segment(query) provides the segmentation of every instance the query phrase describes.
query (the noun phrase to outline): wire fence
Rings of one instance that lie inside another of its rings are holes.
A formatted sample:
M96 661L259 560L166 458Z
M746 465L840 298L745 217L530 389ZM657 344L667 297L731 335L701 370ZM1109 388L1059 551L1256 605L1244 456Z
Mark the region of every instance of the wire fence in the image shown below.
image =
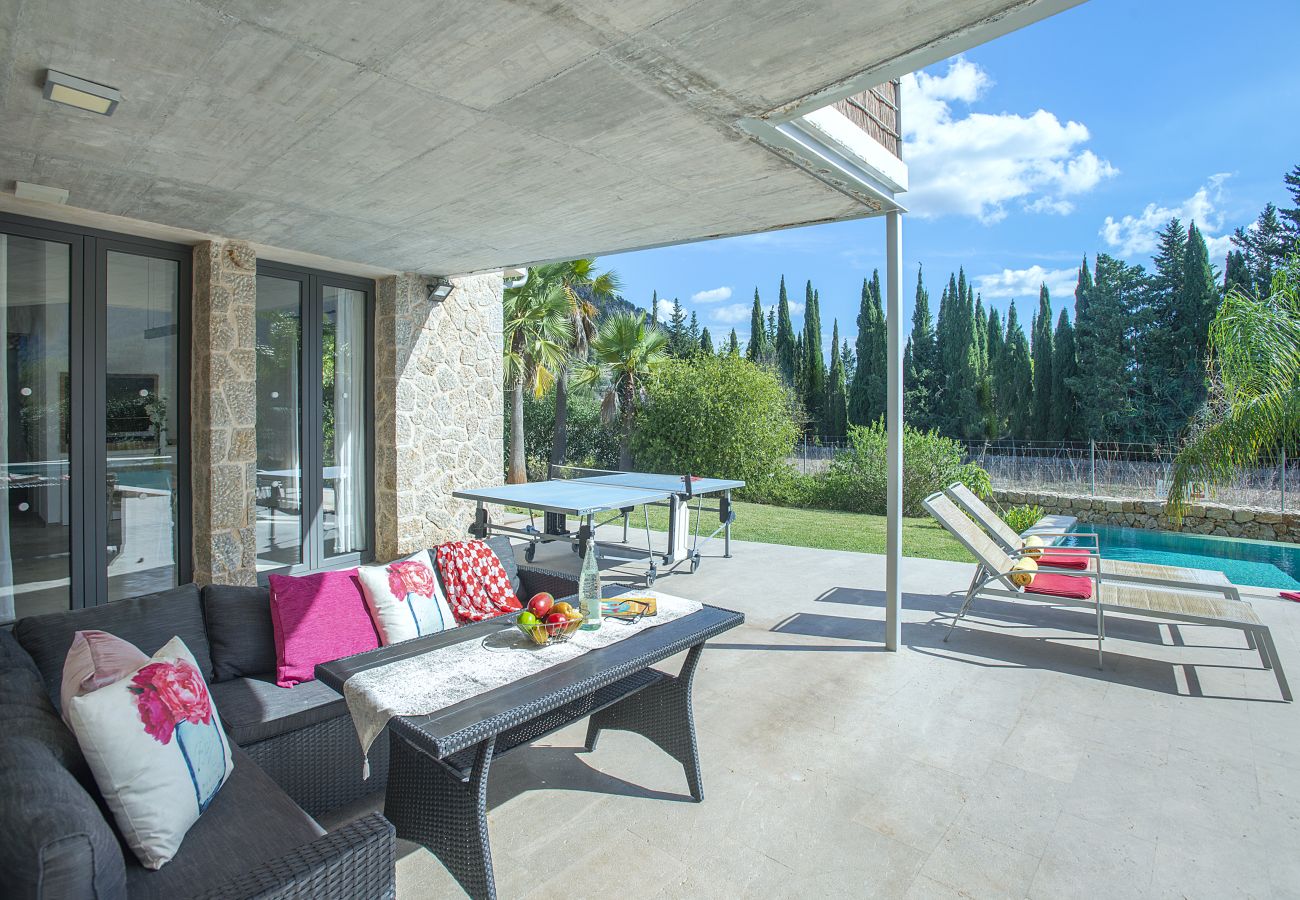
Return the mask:
M964 442L966 457L987 470L995 489L1062 493L1080 496L1102 496L1165 500L1178 447L1171 445L1109 442L1041 442L1005 440L999 441ZM1247 506L1284 511L1300 508L1300 447L1261 458L1257 465L1241 472L1228 484L1195 486L1194 497L1231 506ZM826 471L832 459L847 448L846 440L801 441L789 461L796 470L810 475Z

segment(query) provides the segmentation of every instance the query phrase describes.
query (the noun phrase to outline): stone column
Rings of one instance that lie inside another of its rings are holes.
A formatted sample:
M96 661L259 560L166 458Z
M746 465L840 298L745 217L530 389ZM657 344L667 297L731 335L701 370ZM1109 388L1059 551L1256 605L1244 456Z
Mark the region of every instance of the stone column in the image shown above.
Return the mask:
M192 460L194 580L201 584L215 583L251 585L256 583L255 510L256 468L256 256L250 244L234 241L212 241L194 247L194 282L192 324Z
M502 278L500 273L457 278L452 296L442 304L428 301L424 277L408 273L377 280L375 370L375 555L384 561L451 539L466 537L474 505L450 497L454 489L500 483L503 476Z

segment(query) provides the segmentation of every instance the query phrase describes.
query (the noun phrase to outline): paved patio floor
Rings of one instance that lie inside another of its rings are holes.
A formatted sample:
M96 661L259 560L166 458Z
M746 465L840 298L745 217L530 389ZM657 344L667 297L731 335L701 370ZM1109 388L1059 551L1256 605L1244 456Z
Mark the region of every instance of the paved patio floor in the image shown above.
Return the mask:
M492 839L499 892L504 897L1089 897L1300 897L1300 708L1280 702L1275 682L1238 631L1108 617L1106 669L1098 672L1087 613L1032 604L980 602L947 646L940 639L972 567L928 560L905 560L904 649L895 655L882 651L884 559L868 555L737 542L732 559L706 558L698 573L662 576L655 588L746 612L747 623L706 648L696 682L696 715L704 772L704 803L690 803L680 767L641 737L607 732L594 754L581 751L581 724L494 762L490 795ZM423 847L401 842L398 872L400 898L456 896L459 887ZM1300 607L1261 597L1254 605L1272 630L1293 684L1300 684ZM562 546L540 551L537 563L573 569L574 557ZM616 581L641 570L626 563L605 572Z

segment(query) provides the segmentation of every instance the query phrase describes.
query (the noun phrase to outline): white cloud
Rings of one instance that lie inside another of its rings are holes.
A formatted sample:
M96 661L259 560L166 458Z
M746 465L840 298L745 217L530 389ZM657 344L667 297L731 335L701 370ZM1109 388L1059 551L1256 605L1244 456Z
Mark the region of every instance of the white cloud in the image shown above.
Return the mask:
M752 304L737 303L711 309L709 314L712 321L731 325L749 321L752 311Z
M992 83L985 70L958 56L942 76L917 72L902 77L905 149L912 187L906 198L912 212L925 218L952 214L971 215L990 225L1007 216L1009 204L1017 200L1025 211L1063 215L1073 212L1075 205L1066 198L1088 192L1101 181L1119 173L1114 166L1091 151L1077 149L1091 137L1085 125L1072 121L1063 123L1053 114L1041 109L1028 116L1011 113L971 113L961 118L954 114L953 103L969 104L980 98Z
M999 273L980 275L973 279L977 290L984 298L1037 298L1041 284L1046 284L1052 297L1072 296L1077 284L1078 269L1072 268L1051 270L1035 265L1025 269L1005 269Z
M1212 236L1223 227L1224 217L1219 207L1225 193L1224 182L1230 177L1230 173L1219 173L1211 176L1191 197L1172 207L1149 203L1139 215L1125 215L1117 220L1111 216L1107 216L1099 232L1105 242L1125 257L1151 253L1157 248L1157 231L1165 226L1171 217L1179 217L1184 227L1194 220L1205 237L1212 261L1223 258L1230 246L1230 238L1226 235Z
M657 319L661 322L667 322L671 317L674 310L674 303L670 300L660 298L657 302Z
M721 286L716 288L700 291L691 295L691 301L698 303L710 303L723 301L729 299L732 295L732 289L728 286Z

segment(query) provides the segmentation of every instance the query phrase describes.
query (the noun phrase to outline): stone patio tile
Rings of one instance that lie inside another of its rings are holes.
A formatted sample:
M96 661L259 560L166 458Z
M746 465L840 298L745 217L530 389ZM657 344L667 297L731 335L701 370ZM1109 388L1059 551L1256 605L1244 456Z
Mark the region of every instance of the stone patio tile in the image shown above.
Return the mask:
M980 780L971 785L967 800L955 822L956 827L973 832L1034 856L1041 856L1061 812L1059 795L1065 788L1053 779L995 761Z
M977 900L984 898L1016 898L1025 897L1039 863L1039 857L1012 848L980 834L959 828L954 828L949 831L936 849L925 862L921 874L958 890L961 896Z
M869 791L862 808L853 815L853 821L866 826L887 837L898 840L928 854L935 848L961 812L969 796L970 784L966 779L945 770L910 761L899 761L881 773L873 789Z
M1120 833L1067 813L1060 816L1048 840L1028 892L1028 898L1048 900L1089 900L1100 897L1117 900L1155 896L1150 891L1156 848L1155 842Z
M1199 823L1213 820L1213 815L1171 824L1157 839L1152 891L1158 896L1178 896L1193 900L1219 900L1226 897L1268 898L1274 895L1268 854L1260 844L1247 836L1235 835L1206 827ZM1290 889L1279 896L1295 896L1295 885Z

